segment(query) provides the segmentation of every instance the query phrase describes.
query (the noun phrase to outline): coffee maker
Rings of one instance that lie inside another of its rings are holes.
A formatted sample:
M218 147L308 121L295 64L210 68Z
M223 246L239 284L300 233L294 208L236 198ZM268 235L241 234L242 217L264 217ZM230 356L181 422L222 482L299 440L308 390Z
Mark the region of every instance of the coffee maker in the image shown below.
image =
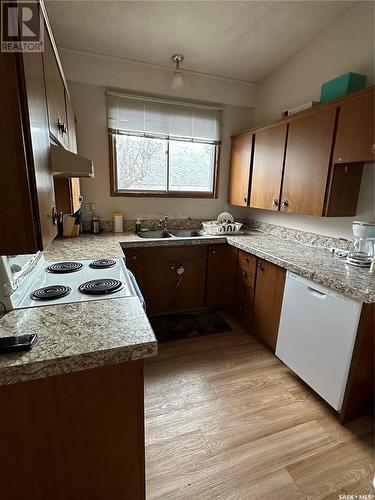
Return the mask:
M345 261L350 264L361 267L369 267L375 254L375 224L361 221L353 221L352 228L354 238L350 245L348 255Z

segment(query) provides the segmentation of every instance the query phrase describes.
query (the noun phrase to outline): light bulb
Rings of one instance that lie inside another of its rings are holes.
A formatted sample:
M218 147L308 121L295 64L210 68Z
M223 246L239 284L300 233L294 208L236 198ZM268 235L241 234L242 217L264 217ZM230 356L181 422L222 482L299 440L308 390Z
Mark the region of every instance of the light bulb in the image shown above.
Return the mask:
M175 71L174 74L172 81L171 86L174 90L178 90L182 88L183 84L183 79L182 75L180 71Z

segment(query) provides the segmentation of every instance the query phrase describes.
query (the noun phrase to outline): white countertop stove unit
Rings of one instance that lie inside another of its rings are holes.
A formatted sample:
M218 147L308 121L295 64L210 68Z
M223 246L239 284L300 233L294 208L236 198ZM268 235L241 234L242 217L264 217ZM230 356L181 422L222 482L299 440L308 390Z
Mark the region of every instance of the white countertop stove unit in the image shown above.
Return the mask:
M1 285L0 300L7 310L82 302L87 301L139 296L139 291L133 277L126 267L123 258L105 259L92 259L58 262L51 262L45 261L43 255L40 253L33 256L26 262L25 256L21 256L22 262L17 263L17 256L3 257L0 266Z

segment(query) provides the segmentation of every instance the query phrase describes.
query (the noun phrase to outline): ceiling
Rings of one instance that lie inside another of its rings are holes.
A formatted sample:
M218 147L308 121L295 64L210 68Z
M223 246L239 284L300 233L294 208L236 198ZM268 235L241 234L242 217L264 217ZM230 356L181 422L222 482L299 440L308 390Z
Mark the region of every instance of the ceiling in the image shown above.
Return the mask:
M162 1L122 1L98 0L94 1L60 0L47 0L46 4L52 27L58 46L104 55L112 56L154 64L166 67L173 67L170 59L173 53L182 53L185 58L182 68L188 70L237 79L256 83L262 80L300 49L318 33L357 2L335 0L315 1Z

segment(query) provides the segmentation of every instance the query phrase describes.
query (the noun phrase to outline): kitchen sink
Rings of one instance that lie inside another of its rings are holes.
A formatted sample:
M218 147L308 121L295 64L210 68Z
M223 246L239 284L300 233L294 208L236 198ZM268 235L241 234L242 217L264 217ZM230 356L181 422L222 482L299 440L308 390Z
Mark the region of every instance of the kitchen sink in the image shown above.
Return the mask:
M202 237L203 235L201 234L199 230L187 230L181 229L183 230L169 230L169 233L174 236L177 237L187 238L188 237Z
M172 236L168 231L162 230L154 230L152 231L147 231L138 233L138 236L141 238L162 239L160 238L171 238Z

